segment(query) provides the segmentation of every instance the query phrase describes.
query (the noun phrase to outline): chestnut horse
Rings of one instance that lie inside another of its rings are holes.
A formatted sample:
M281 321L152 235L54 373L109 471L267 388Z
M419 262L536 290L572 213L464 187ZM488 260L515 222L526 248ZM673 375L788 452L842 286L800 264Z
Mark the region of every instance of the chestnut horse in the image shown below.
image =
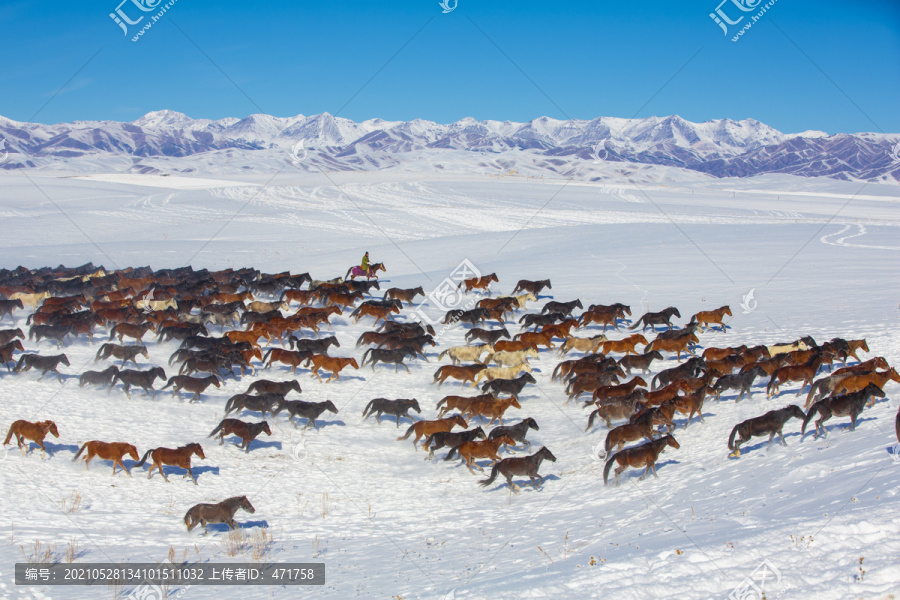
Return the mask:
M465 285L465 293L467 293L474 289L478 289L482 291L487 291L488 295L490 295L489 286L491 282L499 282L496 273L491 273L491 274L484 276L466 279L457 286L457 290Z
M900 376L894 367L884 372L874 372L866 374L853 374L843 378L834 385L833 395L845 394L858 391L863 389L870 384L874 384L882 389L888 381L892 381L900 383Z
M601 344L601 353L608 354L611 352L618 352L626 354L638 354L635 347L639 344L647 345L648 341L642 334L634 334L626 338L619 340L607 340Z
M46 450L44 446L43 441L48 433L58 438L59 434L56 424L50 420L42 421L33 423L23 420L18 420L13 422L3 443L3 446L9 444L12 437L15 435L18 447L23 454L26 453L21 449L28 446L24 442L25 439L33 441L40 447L42 451L41 455L42 459Z
M462 443L458 448L459 457L464 460L470 472L474 475L472 467L473 463L483 474L484 470L481 466L474 462L475 458L490 458L494 465L501 460L498 452L501 446L516 446L516 441L507 435L502 435L492 439L481 441L475 440Z
M453 427L458 425L464 429L467 428L467 421L460 415L454 415L447 418L429 421L425 420L416 422L412 424L403 436L397 438L398 441L406 440L415 431L415 437L413 440L414 448L417 449L417 445L419 441L423 436L428 437L435 433L450 431Z
M514 396L504 399L479 400L470 403L463 413L463 415L469 418L480 416L484 418L490 417L488 425L492 424L495 420L499 420L499 425L503 425L502 417L505 411L511 406L517 408L521 408L520 404Z
M705 325L713 324L717 324L721 326L721 330L725 331L726 327L723 321L724 315L733 316L729 306L726 305L711 311L701 311L692 316L689 323L698 323L702 331L705 331Z
M349 365L358 370L359 365L354 357L331 357L326 355L316 354L311 354L307 360L306 367L311 364L312 376L316 377L321 382L322 380L318 370L320 369L333 373L326 383L339 378L340 371Z
M109 443L95 440L84 443L74 457L73 462L77 460L86 449L85 461L86 469L89 469L89 463L95 456L99 456L100 459L113 461L113 469L112 474L115 475L117 465L131 477L130 469L126 468L122 461L123 455L129 454L136 462L139 458L136 447L130 443L120 442Z
M167 465L176 466L180 468L186 469L185 477L190 476L193 482L197 485L197 481L193 474L191 467L191 458L194 453L201 459L206 459L201 446L197 443L191 443L176 449L165 448L163 447L148 450L141 459L135 466L140 467L145 463L148 457L151 457L153 462L148 469L148 479L151 478L154 469L158 469L164 480L168 483L169 481L164 472L163 465Z
M449 378L460 380L463 386L466 382L470 382L474 385L476 376L479 372L487 367L483 364L475 364L473 365L463 365L459 366L453 365L444 365L437 369L432 383L438 383L439 388Z
M614 462L618 464L615 473L615 483L618 485L620 475L629 467L645 467L645 472L638 480L642 480L652 472L654 476L658 477L655 465L660 453L668 446L678 449L680 446L672 435L668 434L660 438L631 448L627 448L614 454L606 463L604 470L604 484L608 484L608 474Z

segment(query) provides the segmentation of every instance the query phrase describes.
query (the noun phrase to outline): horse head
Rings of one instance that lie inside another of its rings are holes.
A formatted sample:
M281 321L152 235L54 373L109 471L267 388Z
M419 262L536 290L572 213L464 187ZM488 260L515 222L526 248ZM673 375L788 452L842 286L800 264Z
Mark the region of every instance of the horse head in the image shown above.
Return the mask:
M334 405L332 401L329 400L324 403L325 410L326 409L333 413L337 414L338 410L336 406Z
M192 443L187 445L191 452L192 452L202 459L206 458L202 448L200 444L196 443Z
M50 420L46 420L41 424L43 429L58 438L59 436L57 426L54 421Z

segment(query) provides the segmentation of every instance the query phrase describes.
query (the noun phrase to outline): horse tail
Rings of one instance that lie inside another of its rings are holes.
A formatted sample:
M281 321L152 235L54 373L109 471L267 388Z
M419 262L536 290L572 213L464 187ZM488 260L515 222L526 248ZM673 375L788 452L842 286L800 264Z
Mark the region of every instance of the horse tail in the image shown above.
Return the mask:
M455 455L459 453L459 448L458 446L454 446L450 448L450 449L447 456L443 459L448 461L452 459Z
M362 413L363 418L366 418L368 413L371 407L372 408L373 407L375 400L373 399L367 404Z
M496 462L493 466L490 477L481 481L477 482L481 485L486 487L494 482L496 478L500 471L500 462ZM452 449L455 450L456 448Z
M358 307L353 311L350 313L349 317L354 317L358 315L361 309L362 305L359 306L361 307Z
M441 375L444 367L442 366L437 369L434 375L433 383L436 383Z
M612 446L614 443L614 438L612 434L614 432L608 431L604 446L605 450L608 455Z
M659 379L659 373L652 378L651 383L651 390L655 390L660 382Z
M350 275L354 267L350 267L345 275L344 279L346 280Z
M617 454L612 456L612 457L608 459L605 465L603 475L604 485L608 485L608 478L609 472L612 466L616 459Z
M437 402L436 407L436 409L439 408L446 402L447 398L445 397Z
M143 456L134 466L137 467L144 465L147 459L153 450L154 449L149 449Z
M212 437L222 429L224 425L224 419L208 436L208 437Z
M734 451L734 442L735 438L739 431L740 423L733 428L729 438L728 445L729 450Z
M363 333L358 339L356 343L356 346L357 348L361 346L364 342L363 340L364 340L366 333Z
M808 394L806 402L806 406L810 405L814 397L818 396L820 390L823 385L825 380L820 380L813 382L810 386L810 390Z
M900 411L898 411L898 413L895 424L896 434L899 443L900 441Z
M194 510L193 506L192 508L187 511L184 517L184 522L189 532L192 528L192 526L195 521L192 514Z
M599 409L592 411L590 415L589 416L588 424L585 430L585 432L589 431L593 425L595 418L599 417ZM608 453L608 449L607 447L607 451Z
M362 357L361 363L361 367L365 365L367 360L367 357L371 357L371 353L373 352L373 348L368 348L364 353Z
M398 441L405 440L412 434L415 428L415 424L414 424L412 425L411 425L403 436L397 438Z
M14 424L10 426L8 433L3 443L3 445L5 445L9 443L12 437L14 432L15 424Z
M15 366L14 365L13 371L17 373L20 372L25 362L26 357L30 355L24 354L19 358L19 359Z
M35 313L30 313L32 314L29 314L26 320L26 325L30 325L32 321L32 319Z
M651 351L655 348L652 347L656 340L654 339L646 346L644 352L646 353Z
M268 350L264 355L262 361L263 366L275 348L273 347Z
M439 354L438 359L439 361L443 359L445 355L447 355L450 351L450 349L447 349Z
M551 379L552 381L556 381L558 377L559 373L560 370L562 366L562 362L559 362L556 366L552 372Z
M175 383L175 376L173 376L169 378L167 383L166 384L166 385L161 388L160 387L160 391L166 389Z
M114 324L110 331L110 335L109 339L111 340L114 339L115 335L116 335L117 329L118 324Z
M801 429L801 439L805 434L805 430L810 421L818 414L821 406L819 402L815 402L810 409L806 415L803 422ZM898 420L898 427L900 427L900 420Z
M81 446L81 447L76 454L72 460L73 462L77 460L81 455L88 445L88 441Z
M628 326L628 330L634 330L636 329L644 322L645 318L643 315L641 318L634 322L634 324L629 327Z

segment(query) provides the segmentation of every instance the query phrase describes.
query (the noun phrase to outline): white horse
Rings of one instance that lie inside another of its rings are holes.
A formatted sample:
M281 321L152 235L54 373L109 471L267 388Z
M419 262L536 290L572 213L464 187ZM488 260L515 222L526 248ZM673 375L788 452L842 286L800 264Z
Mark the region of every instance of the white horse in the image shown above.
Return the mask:
M495 363L500 366L512 367L523 363L527 363L529 358L538 358L538 352L533 348L529 348L521 351L501 351L495 352L487 356L485 363Z
M475 377L472 386L474 387L483 379L488 382L497 379L511 379L516 378L521 372L534 372L528 363L523 363L517 365L508 367L488 367L478 372Z
M454 365L464 362L480 362L480 357L484 352L493 353L493 347L488 344L481 344L472 346L458 346L452 347L440 353L438 360L442 360L445 355L450 357Z

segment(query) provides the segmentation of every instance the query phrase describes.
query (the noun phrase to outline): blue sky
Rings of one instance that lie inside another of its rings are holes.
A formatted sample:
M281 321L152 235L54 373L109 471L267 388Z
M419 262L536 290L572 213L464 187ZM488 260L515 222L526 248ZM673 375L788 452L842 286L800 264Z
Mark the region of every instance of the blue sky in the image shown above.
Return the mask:
M150 16L124 34L109 16L121 0L87 0L80 2L41 2L4 2L0 7L0 26L6 52L0 68L0 114L19 121L132 120L151 110L170 108L197 118L243 117L260 111L279 116L327 112L359 121L377 117L392 120L422 118L444 123L466 118L524 121L544 115L556 118L631 117L677 114L689 120L754 118L787 133L817 128L828 132L900 131L900 1L874 0L870 2L779 0L736 42L729 40L767 0L726 0L721 9L731 19L747 15L725 35L709 16L720 0L617 2L459 1L454 11L444 15L437 0L297 2L291 1L178 0L136 43L130 40ZM126 0L120 9L133 20L143 14L132 2L164 3L168 0ZM757 8L744 14L733 3L742 1Z

